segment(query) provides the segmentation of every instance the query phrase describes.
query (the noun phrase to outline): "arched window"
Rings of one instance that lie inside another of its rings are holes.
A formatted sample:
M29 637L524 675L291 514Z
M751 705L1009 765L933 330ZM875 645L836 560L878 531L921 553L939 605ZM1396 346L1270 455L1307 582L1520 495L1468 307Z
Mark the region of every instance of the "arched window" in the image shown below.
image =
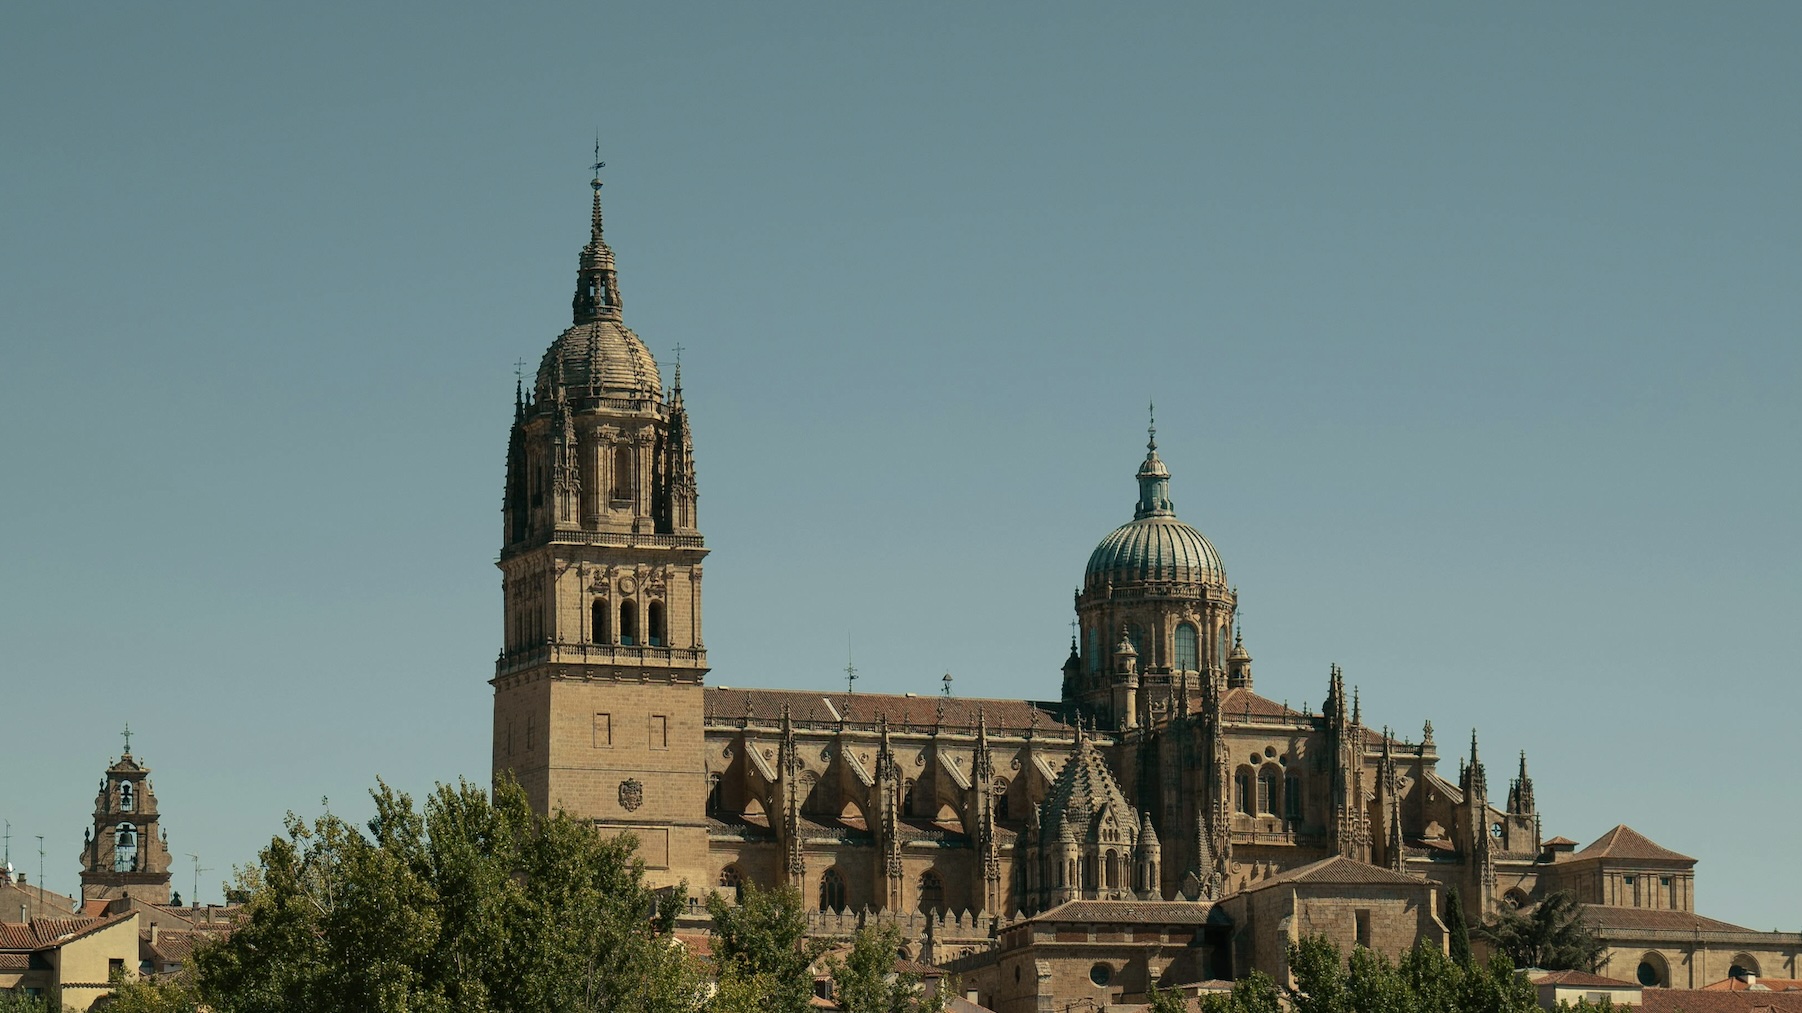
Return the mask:
M718 885L721 891L730 891L735 900L742 900L742 883L739 871L735 865L728 865L721 870L718 880Z
M610 610L609 603L604 599L595 599L591 607L591 641L596 644L606 644L610 642L609 635L609 624Z
M944 906L944 894L942 880L936 871L929 869L921 874L918 883L919 902L918 909L923 912L932 912L942 910Z
M1254 813L1253 779L1250 770L1242 767L1235 775L1236 811L1250 815Z
M901 807L903 816L912 816L916 814L915 783L910 780L905 783Z
M1092 627L1087 632L1087 668L1090 673L1096 673L1100 671L1102 650L1100 640L1100 633L1098 628Z
M647 627L648 645L654 647L664 646L666 641L665 620L665 611L663 603L654 601L647 606Z
M1274 767L1267 767L1259 772L1257 790L1258 812L1264 814L1273 814L1277 811L1279 774Z
M841 911L847 909L845 882L835 866L825 870L820 880L819 908L823 911Z
M1748 976L1758 976L1760 972L1758 962L1750 955L1743 952L1734 956L1729 972L1729 977L1741 981L1747 980Z
M1300 821L1302 817L1302 803L1301 780L1299 775L1293 772L1286 775L1283 796L1283 802L1285 818L1290 821Z
M722 782L720 774L711 774L709 778L709 789L706 804L706 810L709 815L714 815L719 813L722 807Z
M1668 975L1667 966L1662 956L1654 952L1646 952L1638 965L1636 975L1638 982L1645 987L1666 987L1668 983Z
M133 784L129 781L119 781L119 806L121 811L131 812L134 808Z
M138 837L134 826L129 823L121 823L115 829L113 872L128 872L135 871L138 848Z
M635 604L629 600L620 604L619 641L622 646L634 646L637 642L637 612Z
M1175 669L1184 672L1199 671L1199 639L1196 627L1188 623L1182 623L1177 628L1175 635Z
M1117 889L1120 884L1119 858L1117 852L1111 849L1106 852L1105 865L1106 887L1110 889Z
M612 498L615 502L629 501L632 497L633 481L633 465L631 447L623 444L615 448L614 457Z

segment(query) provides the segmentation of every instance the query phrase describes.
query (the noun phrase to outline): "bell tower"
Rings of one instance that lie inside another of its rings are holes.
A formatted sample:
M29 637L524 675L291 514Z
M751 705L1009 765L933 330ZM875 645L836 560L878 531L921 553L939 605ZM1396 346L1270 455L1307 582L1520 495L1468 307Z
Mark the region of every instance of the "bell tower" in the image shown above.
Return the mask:
M653 355L624 322L614 256L603 235L600 168L596 160L589 242L580 253L571 324L546 350L529 389L517 383L503 499L502 579L503 641L494 676L493 770L517 778L539 812L561 809L592 821L604 832L632 832L653 883L674 883L701 867L706 850L702 683L708 668L702 632L701 562L707 551L698 528L695 465L678 361L673 383L665 392Z
M83 900L130 898L146 904L168 904L171 896L170 858L166 839L160 830L156 799L149 777L150 769L132 757L129 724L123 733L126 748L118 760L106 769L96 800L92 826L84 835L80 881Z

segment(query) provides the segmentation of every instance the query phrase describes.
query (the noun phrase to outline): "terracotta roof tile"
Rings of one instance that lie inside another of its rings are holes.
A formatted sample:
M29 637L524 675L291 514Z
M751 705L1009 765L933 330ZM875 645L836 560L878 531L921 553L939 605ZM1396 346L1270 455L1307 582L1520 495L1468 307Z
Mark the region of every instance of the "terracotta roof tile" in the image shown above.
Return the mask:
M1531 979L1534 985L1548 984L1605 988L1640 988L1639 984L1601 976L1578 970L1560 970L1542 974Z
M1021 732L1032 726L1035 713L1040 732L1071 735L1075 729L1057 717L1061 705L1049 702L922 695L915 696L867 693L831 694L810 690L743 689L712 686L705 688L706 715L711 723L745 717L748 703L753 717L766 722L780 717L786 705L793 721L832 724L874 725L882 716L892 725L928 728L936 726L975 728L979 712L991 732Z
M1762 990L1776 992L1795 990L1802 990L1802 979L1784 979L1757 977L1755 987L1750 985L1743 979L1729 978L1704 986L1702 991L1753 991Z
M1561 836L1557 836L1542 842L1542 846L1548 848L1558 846L1576 847L1579 843L1566 837Z
M1802 992L1739 991L1735 992L1646 988L1642 994L1641 1013L1761 1013L1768 1010L1774 1013L1802 1013Z
M1260 696L1248 689L1238 688L1227 691L1221 699L1221 711L1223 718L1229 721L1236 717L1242 718L1248 711L1253 718L1298 719L1302 717L1301 712Z
M1280 884L1307 883L1358 884L1398 884L1424 887L1426 880L1341 856L1334 856L1292 869L1247 887L1245 893Z
M1207 922L1212 909L1211 904L1182 901L1129 901L1079 900L1067 902L1033 916L1028 920L1044 922L1125 923L1153 925L1166 924L1202 924Z
M1604 905L1586 904L1581 906L1584 920L1599 929L1608 930L1694 931L1751 932L1756 930L1682 911L1619 907Z
M1574 859L1609 858L1627 860L1648 860L1695 863L1695 859L1662 847L1624 824L1615 827L1587 847L1576 853Z

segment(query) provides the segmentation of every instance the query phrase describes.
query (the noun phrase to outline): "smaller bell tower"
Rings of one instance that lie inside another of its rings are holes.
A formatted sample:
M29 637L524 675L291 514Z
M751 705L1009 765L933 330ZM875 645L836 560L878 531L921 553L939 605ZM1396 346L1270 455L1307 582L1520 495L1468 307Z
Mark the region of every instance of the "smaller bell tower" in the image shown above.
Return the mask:
M128 724L123 733L125 748L118 760L106 769L96 800L93 827L84 833L81 880L82 900L129 898L145 903L168 904L171 897L170 859L166 840L160 829L156 800L149 777L150 769L136 760L130 752L131 733Z

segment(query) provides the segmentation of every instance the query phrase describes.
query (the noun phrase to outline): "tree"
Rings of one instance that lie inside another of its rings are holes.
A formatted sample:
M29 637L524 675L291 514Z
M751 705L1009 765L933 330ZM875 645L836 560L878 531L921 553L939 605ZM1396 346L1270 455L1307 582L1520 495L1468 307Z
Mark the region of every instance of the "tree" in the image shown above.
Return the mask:
M1181 990L1159 990L1154 982L1148 987L1146 1013L1188 1013L1189 1005Z
M197 1013L201 1008L197 995L192 987L180 981L166 978L139 978L136 972L115 971L112 978L113 993L105 1008L109 1013Z
M21 990L11 989L0 989L0 1013L57 1013L62 1008L60 1004L51 998L29 995Z
M1211 996L1203 1003L1205 1013L1277 1013L1284 1001L1297 1013L1536 1013L1538 1007L1533 987L1513 971L1505 957L1498 956L1488 964L1464 967L1449 959L1439 948L1421 943L1394 962L1372 950L1357 946L1347 960L1334 942L1324 937L1307 937L1290 947L1289 958L1294 987L1283 988L1259 973L1239 982L1230 996Z
M737 904L732 904L716 891L708 896L707 907L713 921L713 952L718 964L719 988L714 1001L715 1008L723 1011L741 995L762 996L755 1008L773 1013L804 1013L810 1009L814 976L810 967L826 948L825 942L807 939L807 923L799 893L789 886L763 891L748 883L743 886Z
M1478 929L1478 934L1520 967L1534 967L1550 970L1573 970L1595 971L1606 948L1582 919L1580 907L1572 893L1561 891L1549 895L1528 912L1506 911Z
M899 929L891 924L878 926L866 924L855 933L851 950L845 960L829 959L828 965L838 1003L848 1013L937 1013L946 1007L946 989L930 997L924 994L920 976L910 971L896 971L896 959L903 939Z
M543 818L533 814L522 790L509 779L488 794L465 783L438 786L420 812L409 797L378 783L367 835L329 813L309 824L290 813L284 837L276 837L238 881L248 897L245 921L226 940L196 949L193 960L198 998L218 1013L535 1013L540 1010L663 1013L694 1010L700 999L699 978L686 951L670 934L681 892L659 896L646 886L631 837L602 838L591 826L560 813Z
M1451 959L1462 967L1467 969L1473 966L1473 956L1470 944L1469 928L1458 889L1454 886L1450 888L1447 899L1446 920L1449 933L1449 947Z

